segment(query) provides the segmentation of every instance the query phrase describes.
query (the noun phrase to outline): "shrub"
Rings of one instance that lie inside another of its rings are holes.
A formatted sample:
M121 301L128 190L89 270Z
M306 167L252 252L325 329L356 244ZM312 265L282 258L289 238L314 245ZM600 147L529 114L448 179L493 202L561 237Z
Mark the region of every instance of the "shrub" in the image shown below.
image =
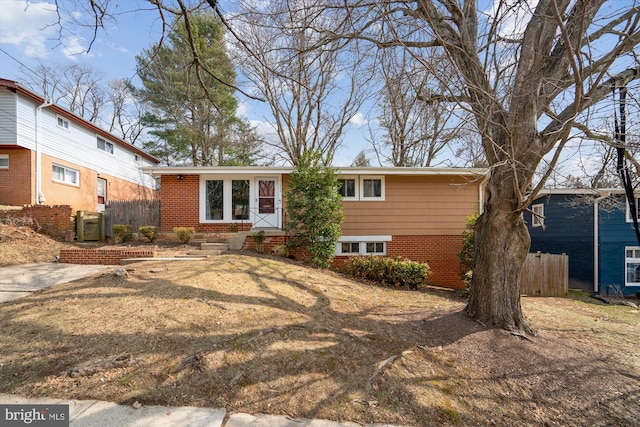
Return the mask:
M254 247L257 252L262 253L264 250L264 241L266 237L265 231L261 230L257 232L252 234L252 238L254 242Z
M375 281L383 285L397 287L405 287L413 289L419 289L426 285L428 277L431 272L428 264L408 260L400 257L394 258L375 256L365 256L350 257L346 263L346 272L352 276L358 278Z
M304 248L309 252L313 264L320 268L328 268L334 258L336 245L341 235L341 224L344 219L343 205L339 191L339 184L334 169L325 165L326 159L317 151L310 151L305 152L299 160L295 171L290 174L287 186L287 227L289 231L288 249Z
M475 247L475 224L480 214L476 213L473 215L468 217L465 230L463 231L462 238L462 247L461 251L458 255L462 268L460 274L467 290L470 288L473 273L472 272L474 263Z
M151 243L155 242L157 238L156 231L156 227L154 226L143 226L139 227L139 233L146 237Z
M189 243L192 238L194 237L195 233L195 228L193 227L174 227L173 230L176 235L180 241L181 243L185 244Z
M119 244L128 241L132 238L133 234L131 225L127 224L113 224L111 228L112 238L115 244Z

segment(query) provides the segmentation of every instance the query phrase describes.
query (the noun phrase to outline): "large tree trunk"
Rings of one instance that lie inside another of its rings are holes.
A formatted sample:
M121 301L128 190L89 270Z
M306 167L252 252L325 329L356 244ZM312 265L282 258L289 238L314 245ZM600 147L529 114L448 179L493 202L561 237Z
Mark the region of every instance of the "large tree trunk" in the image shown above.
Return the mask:
M470 296L466 310L469 316L488 325L509 330L521 330L527 333L534 333L524 321L520 303L520 279L525 260L530 248L530 237L521 212L515 205L513 197L501 199L496 190L487 202L485 212L478 218L475 228L475 258Z

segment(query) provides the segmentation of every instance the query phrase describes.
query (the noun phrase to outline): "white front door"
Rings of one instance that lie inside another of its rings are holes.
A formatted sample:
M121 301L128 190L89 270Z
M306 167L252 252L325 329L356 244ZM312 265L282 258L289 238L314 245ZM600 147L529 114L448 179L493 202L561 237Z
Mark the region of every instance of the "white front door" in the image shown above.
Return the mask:
M105 179L99 178L97 180L97 212L104 212L106 203L107 195L107 182Z
M253 222L253 227L258 228L280 228L280 180L276 177L259 177L255 179L256 191L256 207L252 210L254 215Z

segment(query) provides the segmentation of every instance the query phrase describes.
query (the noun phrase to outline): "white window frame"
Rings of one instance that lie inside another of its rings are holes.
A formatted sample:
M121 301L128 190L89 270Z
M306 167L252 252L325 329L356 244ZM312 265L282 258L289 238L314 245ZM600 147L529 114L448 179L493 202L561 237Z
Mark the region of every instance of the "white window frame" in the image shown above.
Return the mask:
M55 182L80 187L80 171L76 169L54 163L52 166L52 180ZM63 169L63 173L64 177L63 180L56 179L54 173L54 168L57 167ZM68 172L71 176L71 172L75 176L75 180L67 180Z
M100 150L113 155L114 153L114 144L106 139L99 136L96 137L97 144L97 148ZM103 145L102 147L100 146Z
M544 225L544 205L545 204L541 203L539 204L535 204L531 206L532 216L532 222L531 220L532 227L543 227Z
M364 255L386 256L387 252L387 242L392 241L392 236L388 235L381 235L377 236L342 236L336 245L336 256L355 256L359 255L366 256ZM367 252L367 243L374 243L383 244L383 252ZM358 252L342 252L342 243L358 244Z
M360 195L360 201L385 201L385 175L362 175L359 177ZM364 188L364 184L365 180L380 180L381 184L381 194L378 198L378 196L369 197L365 196Z
M347 175L343 176L338 176L337 179L340 180L353 180L354 182L354 189L355 195L351 197L347 196L342 196L342 200L345 201L355 201L359 200L359 180L357 176L352 176Z
M68 120L65 118L57 114L56 119L57 126L63 129L68 130L70 125Z
M626 246L625 249L625 272L624 270L625 277L625 287L640 287L640 272L636 273L636 282L629 282L628 269L629 263L638 264L636 269L640 268L640 246Z
M631 216L631 212L629 204L625 196L624 200L626 208L625 218L627 223L632 223L633 221ZM638 217L640 220L640 197L636 197L636 208L638 212Z
M0 154L0 169L9 169L9 155L7 154ZM6 159L6 163L5 161Z
M253 214L251 210L253 206L252 202L255 190L253 185L254 177L243 175L226 175L222 176L212 175L201 176L199 194L200 200L199 207L200 205L199 219L200 223L214 223L251 222L253 219ZM232 192L232 181L249 181L249 219L233 219ZM206 211L207 207L206 192L206 181L223 181L223 215L221 219L207 219Z

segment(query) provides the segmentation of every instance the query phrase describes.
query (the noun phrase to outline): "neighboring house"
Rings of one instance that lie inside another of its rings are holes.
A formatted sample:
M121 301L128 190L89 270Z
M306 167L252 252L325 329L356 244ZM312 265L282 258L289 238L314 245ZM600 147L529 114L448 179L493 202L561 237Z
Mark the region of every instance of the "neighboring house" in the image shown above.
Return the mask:
M89 122L46 100L13 81L0 79L0 204L15 205L70 205L74 210L103 211L107 200L127 200L155 195L156 184L153 178L141 172L140 167L158 165L157 159Z
M349 256L360 254L402 256L416 261L427 262L433 271L430 283L452 287L462 287L458 254L461 248L462 236L468 217L482 208L485 169L436 168L337 168L337 174L341 184L345 215L340 242L336 248L336 265L340 265ZM226 232L236 228L248 236L257 229L267 229L271 242L283 243L285 239L286 216L284 195L292 168L280 167L157 167L142 169L160 178L161 220L162 231L169 232L176 226L195 227L196 231L205 233Z
M536 214L528 213L526 217L531 237L531 252L566 253L569 257L569 287L612 296L618 289L625 294L634 294L640 290L640 247L634 231L630 213L623 189L548 189L542 191L539 196L531 205L531 211Z

